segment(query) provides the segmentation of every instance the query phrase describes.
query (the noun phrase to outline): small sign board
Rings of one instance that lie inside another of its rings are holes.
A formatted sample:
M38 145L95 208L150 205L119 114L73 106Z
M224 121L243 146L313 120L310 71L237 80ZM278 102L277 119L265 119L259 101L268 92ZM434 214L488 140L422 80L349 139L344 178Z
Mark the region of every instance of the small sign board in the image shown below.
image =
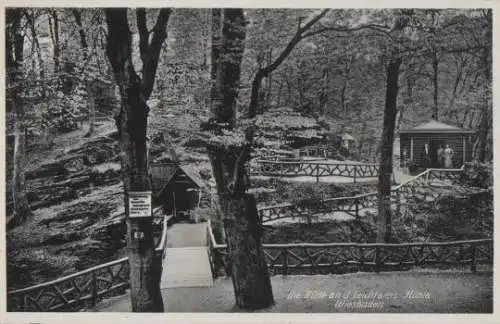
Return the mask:
M131 218L152 217L152 207L151 191L143 191L139 192L128 192L129 208L129 217Z

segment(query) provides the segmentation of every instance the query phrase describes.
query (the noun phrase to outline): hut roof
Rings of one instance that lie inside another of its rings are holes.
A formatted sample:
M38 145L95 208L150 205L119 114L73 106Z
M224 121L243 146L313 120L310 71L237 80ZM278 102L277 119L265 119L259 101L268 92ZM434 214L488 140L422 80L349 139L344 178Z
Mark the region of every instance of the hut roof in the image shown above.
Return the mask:
M201 188L202 187L204 186L204 182L203 181L200 177L198 171L197 171L193 168L187 165L181 165L180 168L197 186Z
M173 163L160 163L156 164L151 164L151 177L153 184L153 189L157 196L161 195L161 194L164 189L172 180L179 172L191 180L194 184L200 188L204 186L204 182L202 180L199 176L197 171L190 167L186 165L180 165Z
M347 133L345 133L341 135L342 140L353 141L356 139L351 135Z
M435 120L431 120L431 121L421 124L413 128L400 130L400 134L411 133L474 133L475 131L470 129L457 127L457 126L446 124Z

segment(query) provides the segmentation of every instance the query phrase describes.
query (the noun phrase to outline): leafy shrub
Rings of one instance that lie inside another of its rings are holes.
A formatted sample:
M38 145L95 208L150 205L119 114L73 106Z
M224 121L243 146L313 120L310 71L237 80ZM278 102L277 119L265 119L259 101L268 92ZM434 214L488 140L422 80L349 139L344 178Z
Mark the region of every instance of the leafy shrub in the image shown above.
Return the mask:
M61 92L58 92L55 98L52 98L47 109L43 117L46 123L49 128L54 128L60 132L70 132L78 129L78 121L82 109L81 104L82 99L77 94L69 96L65 95Z
M476 187L485 188L489 188L493 186L493 167L492 163L471 163L465 165L464 171L461 180L462 183L469 186Z

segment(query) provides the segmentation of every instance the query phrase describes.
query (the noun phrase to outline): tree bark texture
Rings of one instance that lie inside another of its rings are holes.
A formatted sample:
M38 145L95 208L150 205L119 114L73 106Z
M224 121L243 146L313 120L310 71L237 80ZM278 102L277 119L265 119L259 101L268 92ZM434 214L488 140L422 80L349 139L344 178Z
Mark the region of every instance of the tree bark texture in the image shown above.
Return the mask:
M218 69L220 57L221 40L222 20L222 14L221 16L222 9L216 8L212 8L211 25L211 59L210 63L211 69L211 84L212 84L210 93L211 97L211 111L212 115L216 115L216 106L218 102L220 102L221 98L219 98L221 94L220 89L216 88L220 85L220 81L218 81Z
M392 216L391 203L391 178L393 166L392 163L395 122L397 113L397 99L399 87L398 85L399 71L402 60L398 53L393 53L387 68L386 99L385 103L383 129L381 141L381 155L379 171L378 197L379 201L378 211L377 234L377 242L384 242L390 239L391 233L391 220Z
M49 23L51 35L53 46L53 54L54 68L54 72L56 73L60 72L60 51L59 28L59 19L58 14L56 9L51 9L49 12Z
M123 172L125 212L127 216L127 240L129 255L132 312L163 312L164 308L159 284L161 275L161 265L154 261L154 247L151 218L130 219L129 214L128 197L130 191L150 191L151 187L148 174L147 147L146 141L147 127L147 120L149 109L147 102L153 86L159 54L155 52L161 48L154 41L163 43L165 31L171 9L161 9L158 20L162 19L160 25L154 25L159 34L153 33L151 45L141 38L141 58L154 61L142 64L150 67L143 71L143 80L136 74L132 61L132 40L127 18L127 9L106 9L106 19L108 27L108 39L106 52L112 67L119 89L121 100L121 106L119 112L115 118L120 140L122 173ZM144 233L143 239L138 239L133 236L135 232Z
M13 208L13 215L11 222L8 226L14 226L22 223L31 215L31 211L28 202L25 189L25 172L26 150L25 130L24 123L25 113L21 95L21 90L24 79L22 67L23 65L23 57L24 39L21 28L22 12L20 8L6 9L6 46L7 98L7 112L13 112L14 119L14 137L13 168L12 179L9 181L11 189Z
M247 142L241 146L221 146L209 148L209 155L216 183L219 202L221 207L230 263L231 275L235 294L236 306L243 309L259 309L271 306L274 302L269 275L261 242L261 226L257 211L255 199L250 195L246 194L248 184L245 164L250 157L250 150L251 142ZM233 131L235 124L236 101L240 79L242 58L246 33L245 21L242 9L223 9L223 18L221 47L215 50L220 50L220 58L214 66L216 74L212 74L213 90L212 100L214 100L213 121L217 126ZM211 128L215 133L220 132L218 128ZM214 29L213 34L220 32Z
M438 117L439 112L438 101L438 84L439 64L438 53L434 52L433 53L432 59L433 75L433 84L434 88L433 97L433 119L438 120L439 116Z
M486 34L486 44L482 50L481 61L482 68L486 82L490 85L485 102L483 104L482 115L476 140L474 144L474 160L482 162L487 162L492 161L493 157L492 148L492 142L490 138L492 139L492 114L491 99L492 79L492 22L492 12L490 8L487 13L486 17L489 27Z
M262 232L262 228L257 211L255 198L252 195L246 194L238 197L230 196L223 196L221 200L223 214L225 215L224 222L225 230L227 235L226 239L230 256L230 269L235 293L236 305L241 308L248 309L260 309L269 307L274 303L272 290L267 266L261 241Z

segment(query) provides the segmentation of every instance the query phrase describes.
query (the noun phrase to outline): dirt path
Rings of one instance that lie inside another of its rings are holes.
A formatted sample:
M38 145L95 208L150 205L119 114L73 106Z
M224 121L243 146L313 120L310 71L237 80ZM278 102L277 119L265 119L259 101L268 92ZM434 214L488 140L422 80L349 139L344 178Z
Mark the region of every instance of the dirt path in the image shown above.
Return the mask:
M412 313L491 313L493 308L493 283L492 272L479 272L475 274L462 272L422 270L423 271L397 272L376 274L368 273L360 273L339 275L291 276L273 276L271 280L276 303L273 307L259 312L281 313L324 313L339 312ZM230 279L224 278L216 281L213 287L197 288L176 288L163 290L163 299L167 312L235 312L233 287ZM102 312L130 312L129 296L103 302L96 310Z

